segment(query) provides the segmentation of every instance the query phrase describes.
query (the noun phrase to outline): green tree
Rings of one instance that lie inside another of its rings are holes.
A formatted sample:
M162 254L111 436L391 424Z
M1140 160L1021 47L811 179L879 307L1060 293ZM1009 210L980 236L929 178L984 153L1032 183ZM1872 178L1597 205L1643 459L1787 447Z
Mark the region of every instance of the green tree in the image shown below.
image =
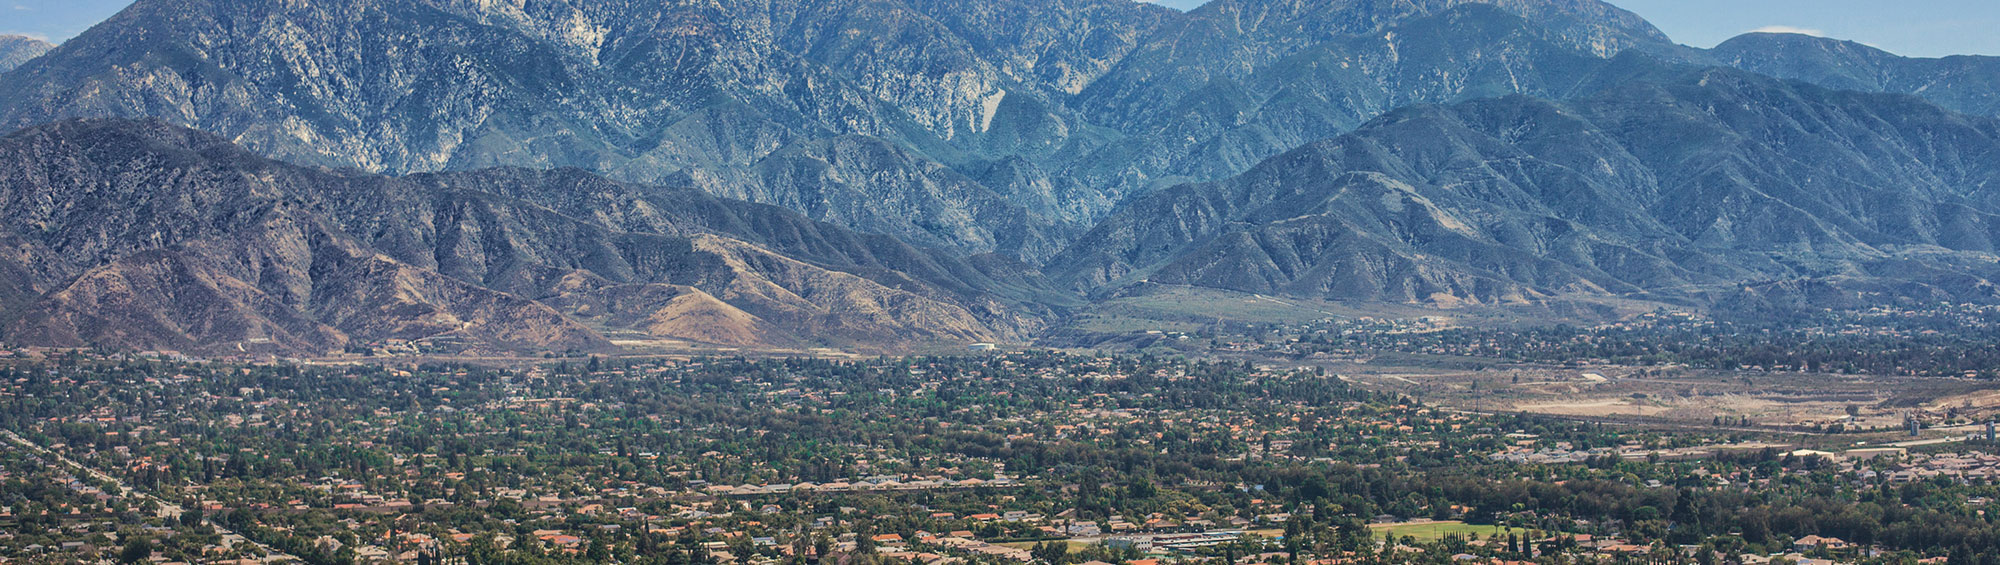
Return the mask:
M1068 543L1064 541L1050 541L1037 544L1031 550L1031 555L1038 560L1043 562L1061 565L1067 557L1069 549Z
M152 555L154 549L150 541L144 538L134 537L127 542L119 554L120 563L139 563L148 560Z

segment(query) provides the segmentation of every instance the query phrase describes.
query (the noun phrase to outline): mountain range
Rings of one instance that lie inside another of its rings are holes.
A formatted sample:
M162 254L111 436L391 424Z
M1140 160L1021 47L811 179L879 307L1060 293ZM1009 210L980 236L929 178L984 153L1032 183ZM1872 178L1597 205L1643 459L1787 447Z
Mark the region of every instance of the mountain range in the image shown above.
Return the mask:
M1729 69L1655 69L1589 95L1561 102L1516 95L1441 106L1420 105L1395 110L1346 135L1306 145L1225 181L1183 185L1151 194L1126 205L1055 260L1055 277L1083 290L1152 282L1312 297L1402 303L1522 303L1567 295L1608 295L1692 303L1752 282L1815 279L1899 291L1883 298L1993 301L1993 252L2000 243L2000 211L1988 187L2000 186L2000 121L1947 112L1913 97L1836 91Z
M293 354L321 354L356 345L402 340L454 343L479 351L539 348L590 350L610 347L614 337L681 340L732 346L881 348L903 343L1020 339L1037 328L1040 287L1032 270L1001 257L955 257L813 221L781 208L716 198L700 191L622 184L579 170L500 169L395 177L304 168L257 156L219 137L155 121L66 120L19 131L0 140L0 193L5 215L1 330L8 342L222 351L250 347Z
M1954 111L1983 116L2000 116L2000 57L1980 56L1956 56L1936 59L1902 57L1860 43L1798 34L1750 33L1722 43L1696 60L1729 66L1780 78L1800 80L1835 89L1912 94Z
M1701 306L1736 300L1993 300L1995 80L1993 57L1903 58L1855 43L1797 35L1750 34L1706 50L1677 45L1641 18L1598 0L1216 0L1187 13L1129 0L140 0L119 15L0 76L0 129L20 130L8 138L12 219L8 340L198 347L249 340L310 352L330 343L447 336L499 349L544 343L587 349L632 336L746 346L896 348L923 341L1025 340L1087 302L1162 283L1319 299L1442 306L1532 304L1585 295ZM228 207L150 209L207 198ZM267 267L224 259L232 253L271 258ZM205 298L165 290L189 285L210 289Z

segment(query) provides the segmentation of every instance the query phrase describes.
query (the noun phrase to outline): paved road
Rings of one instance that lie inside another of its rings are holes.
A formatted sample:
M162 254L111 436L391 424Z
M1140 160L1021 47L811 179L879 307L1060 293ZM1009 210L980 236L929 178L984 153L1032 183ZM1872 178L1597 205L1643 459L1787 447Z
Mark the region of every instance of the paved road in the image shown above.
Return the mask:
M1962 442L1971 440L1974 436L1955 436L1953 437L1906 441L1886 444L1887 447L1900 447L1904 448ZM1867 448L1873 446L1863 446L1860 448Z
M25 439L10 430L0 430L0 437L45 458L57 461L99 481L115 484L123 496L154 502L158 508L156 515L161 518L177 519L186 512L183 507L153 495L134 489L118 478L72 460ZM236 543L248 543L260 549L267 555L265 562L299 561L303 560L246 537L211 521L204 520L228 541Z

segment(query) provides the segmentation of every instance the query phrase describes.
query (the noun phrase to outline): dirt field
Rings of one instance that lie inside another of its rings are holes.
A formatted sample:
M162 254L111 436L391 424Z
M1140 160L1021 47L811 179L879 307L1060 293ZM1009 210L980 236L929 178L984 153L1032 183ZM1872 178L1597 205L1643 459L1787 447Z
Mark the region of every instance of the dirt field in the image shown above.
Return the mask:
M1718 425L1731 428L1815 429L1836 424L1848 430L1902 430L1906 416L1914 416L1931 428L1971 424L2000 416L2000 385L1959 379L1734 372L1608 366L1572 368L1504 364L1463 371L1449 368L1463 360L1445 359L1427 363L1370 361L1331 364L1327 369L1356 384L1395 390L1450 407L1483 412L1513 411L1588 419L1619 420L1652 420L1690 425Z

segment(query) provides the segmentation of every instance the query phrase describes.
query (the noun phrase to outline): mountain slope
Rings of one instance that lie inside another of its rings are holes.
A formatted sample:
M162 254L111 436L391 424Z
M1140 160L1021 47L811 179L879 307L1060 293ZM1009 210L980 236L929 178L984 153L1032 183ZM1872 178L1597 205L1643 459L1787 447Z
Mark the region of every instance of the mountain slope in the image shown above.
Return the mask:
M1946 112L1914 98L1840 92L1725 70L1695 70L1662 79L1633 81L1572 102L1516 97L1397 110L1347 135L1286 153L1228 181L1178 186L1125 206L1056 260L1053 274L1081 289L1148 281L1322 298L1444 304L1518 302L1568 295L1626 295L1689 301L1749 281L1808 279L1896 280L1908 283L1898 291L1918 296L1992 299L1993 255L2000 228L1993 188L2000 180L2000 123ZM1908 264L1929 265L1921 275Z
M198 0L141 2L68 44L40 63L16 71L0 90L11 111L3 123L16 127L72 116L155 117L225 135L272 156L300 163L398 173L513 165L535 167L578 166L627 179L661 181L682 170L719 172L752 165L779 148L833 134L866 135L893 146L949 157L955 152L910 115L861 90L847 80L757 39L768 25L722 7L635 2L536 7L524 13L504 5L410 0L254 3ZM998 208L1008 203L991 193L953 194L953 202L923 201L866 227L931 244L961 245L974 252L992 251L993 233L1030 233L1043 224L964 225L926 213L971 204ZM722 186L721 194L751 196L768 193L743 186ZM548 28L565 21L584 28Z
M0 216L7 218L6 255L13 308L4 328L8 341L57 345L99 344L215 351L260 347L292 353L320 353L358 342L431 339L466 343L485 350L593 349L610 346L604 332L636 332L664 338L753 346L833 345L877 349L919 342L1017 338L1036 327L1041 291L1032 272L1000 260L971 262L811 221L774 207L722 200L689 191L620 184L575 171L493 170L404 178L320 172L263 159L212 136L157 123L114 121L61 122L0 138ZM730 237L730 231L745 231L763 244Z
M1375 35L1349 36L1307 48L1240 78L1215 79L1171 104L1152 108L1134 128L1142 132L1092 154L1072 171L1090 184L1112 187L1118 196L1144 192L1145 185L1173 179L1192 180L1222 179L1243 171L1264 159L1314 141L1340 135L1389 110L1415 103L1442 103L1516 93L1559 98L1589 91L1601 82L1601 74L1620 69L1607 60L1554 42L1546 29L1491 5L1469 4L1404 22Z
M1983 116L2000 116L2000 57L1956 56L1937 59L1903 57L1855 42L1795 34L1753 33L1730 39L1706 52L1713 62L1775 77L1805 81L1831 88L1862 91L1913 94L1951 110Z
M1038 263L1124 198L1177 178L1218 179L1306 141L1338 134L1405 100L1440 102L1495 93L1554 94L1578 63L1665 38L1637 17L1596 0L1225 0L1188 14L1127 0L770 0L493 2L464 0L336 0L330 1L143 0L0 82L0 127L17 128L68 117L150 117L221 134L265 155L303 164L398 174L497 167L579 167L626 181L696 186L720 195L786 206L819 220L970 253L998 252ZM1302 59L1362 69L1332 77L1341 88L1320 99L1316 87L1272 85ZM1479 37L1418 58L1398 34ZM1444 29L1400 30L1426 18L1445 18ZM1552 81L1497 79L1553 73ZM1312 112L1317 121L1293 124L1299 112Z
M1467 6L1491 6L1497 11L1535 22L1542 38L1595 57L1608 57L1633 46L1668 43L1666 37L1639 17L1609 4L1587 0L1216 0L1164 24L1111 73L1080 94L1084 104L1106 123L1146 114L1145 109L1165 106L1213 81L1242 79L1265 66L1314 46L1358 36L1377 35L1414 20L1440 15Z
M629 331L713 343L780 346L1021 338L1076 297L1048 289L1033 264L1058 276L1067 291L1116 291L1144 280L1326 298L1445 304L1526 302L1579 294L1699 302L1746 282L1831 280L1905 297L1981 297L1992 251L1991 125L1903 96L1866 96L1696 66L1739 66L1837 89L1913 93L1951 109L1990 115L1985 59L1909 60L1845 43L1750 35L1708 52L1674 45L1639 17L1598 0L1218 0L1186 14L1131 0L549 0L140 0L124 13L0 79L0 127L25 127L71 116L150 117L215 133L259 154L327 169L285 168L203 140L198 158L155 147L133 151L174 165L99 154L119 166L254 178L227 199L199 182L147 176L205 208L154 211L141 189L77 170L72 185L123 187L79 209L143 231L113 231L72 216L25 216L7 232L0 301L52 340L85 341L126 326L191 344L251 333L287 343L441 333L501 346L529 340L515 319L552 315L582 329L580 347ZM67 202L60 184L24 181L23 202ZM116 324L79 315L143 304ZM207 290L185 296L145 290L176 285ZM221 305L209 319L184 315L199 304ZM149 217L187 213L206 221L179 223ZM271 257L246 267L229 256Z
M0 73L4 73L48 52L53 49L54 45L44 41L27 37L12 35L0 35Z

